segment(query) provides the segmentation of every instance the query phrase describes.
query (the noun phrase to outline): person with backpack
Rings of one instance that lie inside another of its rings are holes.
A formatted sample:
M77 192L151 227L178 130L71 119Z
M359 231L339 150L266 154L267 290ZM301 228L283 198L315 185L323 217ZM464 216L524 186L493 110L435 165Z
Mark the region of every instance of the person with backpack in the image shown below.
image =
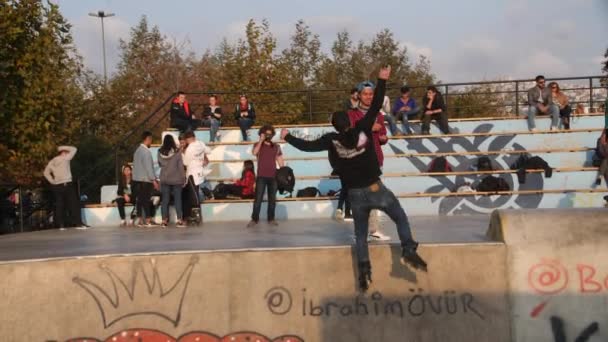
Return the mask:
M162 227L167 227L169 220L169 203L172 195L177 218L176 227L185 227L183 220L182 199L181 197L182 189L185 183L185 174L184 165L181 153L178 148L172 135L168 133L163 139L163 143L158 151L157 156L158 163L161 169L160 174L161 199Z
M243 199L254 199L254 187L256 178L254 164L252 160L246 160L243 164L243 169L241 174L241 178L237 180L232 184L224 184L224 190L228 195L237 196Z
M348 188L352 207L356 236L356 244L355 248L358 268L358 279L360 290L366 291L371 281L371 265L369 255L367 238L369 225L368 221L371 209L378 209L384 211L396 225L402 248L402 256L406 263L413 267L426 271L427 265L417 252L418 244L413 238L408 218L399 201L396 197L380 180L382 172L375 152L372 129L382 105L387 80L391 71L390 66L381 68L376 89L371 104L364 117L352 127L348 114L344 112L335 112L332 117L332 125L337 132L328 133L313 141L304 140L291 135L287 129L281 130L281 137L288 143L300 150L310 152L330 150L338 156L336 163L340 171L339 175Z
M274 126L268 125L264 125L259 130L259 140L254 146L252 152L257 158L258 162L258 173L255 186L255 199L251 219L247 226L249 228L256 226L259 222L259 218L264 192L267 188L268 195L267 218L269 225L275 226L279 224L275 219L276 196L277 190L277 182L275 177L277 172L277 163L280 167L284 167L284 160L280 146L271 141L275 134Z

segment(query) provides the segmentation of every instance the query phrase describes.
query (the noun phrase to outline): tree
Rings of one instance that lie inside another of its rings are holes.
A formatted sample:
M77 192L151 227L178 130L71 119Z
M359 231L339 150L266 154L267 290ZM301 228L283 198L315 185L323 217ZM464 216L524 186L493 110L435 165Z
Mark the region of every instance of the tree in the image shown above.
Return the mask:
M281 62L285 64L289 72L286 75L289 79L290 86L294 88L304 88L310 85L317 71L319 63L323 56L320 49L321 45L318 35L312 33L309 27L303 20L299 20L296 24L294 33L291 37L290 48L283 50Z
M60 13L56 4L39 0L0 0L0 72L0 119L6 129L0 139L0 181L4 182L29 183L40 177L43 169L49 158L56 153L56 145L64 143L73 143L75 133L79 130L80 119L84 114L81 106L82 92L78 85L78 78L81 72L81 62L74 49L70 32L70 26Z

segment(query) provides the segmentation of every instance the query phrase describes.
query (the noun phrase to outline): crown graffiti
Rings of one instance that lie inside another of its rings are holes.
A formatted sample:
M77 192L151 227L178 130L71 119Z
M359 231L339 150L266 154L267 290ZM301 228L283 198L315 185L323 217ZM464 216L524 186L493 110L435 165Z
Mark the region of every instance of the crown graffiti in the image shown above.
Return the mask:
M106 273L111 282L111 289L105 289L97 283L77 276L73 278L73 281L91 295L99 309L105 329L126 318L145 315L157 316L170 322L177 328L180 321L183 302L194 266L198 263L198 256L192 256L188 264L177 278L172 286L167 288L161 282L155 259L150 259L151 275L147 272L145 267L146 263L137 261L133 264L129 284L120 277L105 264L100 264L100 268Z

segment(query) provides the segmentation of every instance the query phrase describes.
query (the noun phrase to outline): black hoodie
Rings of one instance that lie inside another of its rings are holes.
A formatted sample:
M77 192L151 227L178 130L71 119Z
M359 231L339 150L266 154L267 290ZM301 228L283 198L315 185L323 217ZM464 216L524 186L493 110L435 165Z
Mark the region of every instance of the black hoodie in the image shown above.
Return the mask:
M379 166L374 147L372 133L372 128L384 100L386 81L379 78L371 106L363 118L355 124L354 128L342 133L333 132L326 134L314 141L307 141L288 134L285 138L286 142L303 151L311 152L329 150L333 154L334 166L336 171L347 188L359 188L366 187L378 181L382 173Z

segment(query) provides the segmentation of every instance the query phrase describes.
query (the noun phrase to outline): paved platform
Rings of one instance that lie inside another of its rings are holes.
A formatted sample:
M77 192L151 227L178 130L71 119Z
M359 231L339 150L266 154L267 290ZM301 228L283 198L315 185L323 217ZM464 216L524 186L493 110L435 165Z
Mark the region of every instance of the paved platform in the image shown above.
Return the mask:
M0 236L0 262L7 262L37 259L111 255L162 253L203 251L317 247L352 245L353 224L325 219L280 221L278 227L270 227L263 221L255 228L245 228L246 222L239 221L229 222L205 223L202 227L192 228L134 228L98 227L87 230L49 230ZM423 243L464 243L489 241L485 234L491 219L486 214L476 216L447 216L411 217L410 222L416 239ZM383 231L393 238L385 243L398 243L397 234L394 224L388 221L382 221Z

